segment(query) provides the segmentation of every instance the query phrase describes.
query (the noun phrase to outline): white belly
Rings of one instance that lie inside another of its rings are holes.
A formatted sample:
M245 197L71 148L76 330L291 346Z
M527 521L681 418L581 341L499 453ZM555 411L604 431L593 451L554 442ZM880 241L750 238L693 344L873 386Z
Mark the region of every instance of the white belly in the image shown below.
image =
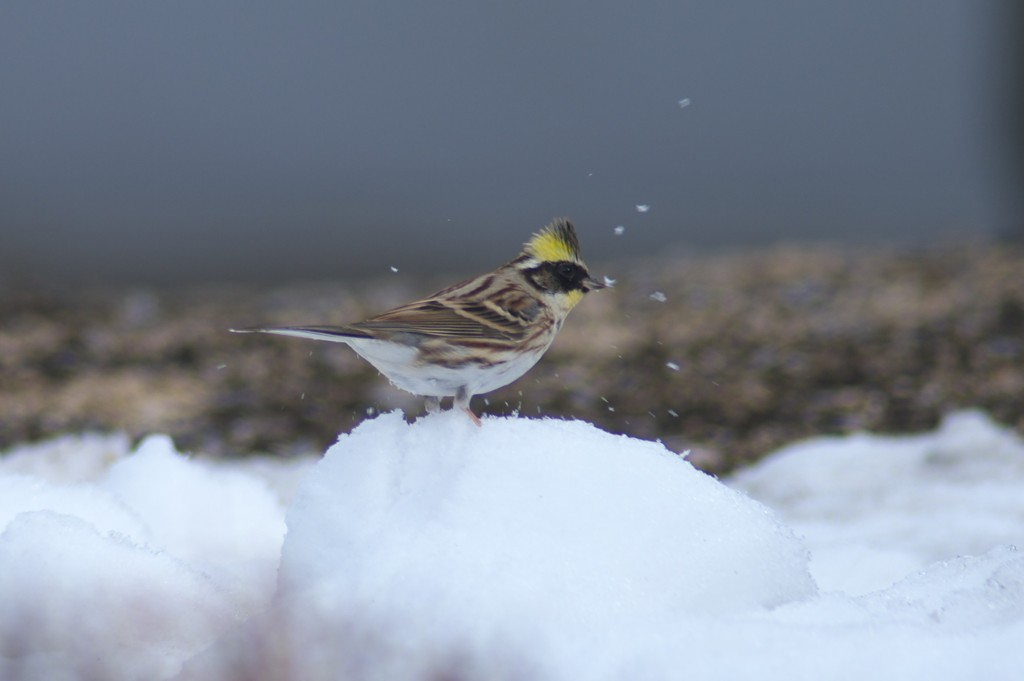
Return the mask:
M420 363L416 347L368 339L353 338L345 340L357 353L371 364L397 387L415 395L443 397L454 396L461 388L470 395L487 393L515 381L533 367L543 353L522 356L507 362L488 367L482 367L471 364L458 368L447 368L442 366Z

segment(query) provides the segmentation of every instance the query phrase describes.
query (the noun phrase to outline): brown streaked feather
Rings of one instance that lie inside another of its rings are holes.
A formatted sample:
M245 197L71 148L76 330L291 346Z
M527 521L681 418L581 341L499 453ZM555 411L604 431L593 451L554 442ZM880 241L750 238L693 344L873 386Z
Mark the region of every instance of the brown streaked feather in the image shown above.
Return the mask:
M435 300L426 300L412 303L394 309L364 321L351 325L375 336L397 333L412 333L444 338L473 337L485 337L489 329L473 319L460 315L452 307ZM490 337L501 337L496 334Z
M479 295L481 281L469 280L440 292L435 297L401 306L360 323L351 324L352 328L376 337L398 334L415 334L452 341L488 339L516 343L526 338L529 327L542 312L536 300L516 285L506 283L501 289L483 296L466 299L464 289L472 285ZM493 285L494 277L487 277L488 283Z

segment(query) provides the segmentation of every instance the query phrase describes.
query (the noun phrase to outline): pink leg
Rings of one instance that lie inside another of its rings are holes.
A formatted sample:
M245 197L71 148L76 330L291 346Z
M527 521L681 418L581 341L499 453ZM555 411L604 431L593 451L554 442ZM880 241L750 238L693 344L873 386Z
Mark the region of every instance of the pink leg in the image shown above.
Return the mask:
M472 395L468 394L464 387L458 389L453 402L453 408L460 408L464 410L478 427L482 427L482 423L479 417L477 417L470 407L470 402L472 398Z

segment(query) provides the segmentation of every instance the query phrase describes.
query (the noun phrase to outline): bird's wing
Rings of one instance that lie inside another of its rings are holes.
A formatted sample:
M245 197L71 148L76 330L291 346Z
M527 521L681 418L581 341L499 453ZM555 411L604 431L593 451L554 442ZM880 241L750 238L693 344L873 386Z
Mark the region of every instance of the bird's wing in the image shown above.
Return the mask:
M539 304L521 291L514 295L510 292L505 295L485 299L435 298L415 302L399 307L363 322L351 325L353 329L363 331L377 337L393 334L414 334L451 340L495 339L515 342L525 338L530 325L539 313Z

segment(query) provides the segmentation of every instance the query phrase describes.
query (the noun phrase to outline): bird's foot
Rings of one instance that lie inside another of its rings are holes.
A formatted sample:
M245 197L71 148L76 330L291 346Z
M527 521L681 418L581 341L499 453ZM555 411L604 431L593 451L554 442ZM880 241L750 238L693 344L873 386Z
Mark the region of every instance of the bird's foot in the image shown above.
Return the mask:
M472 396L463 385L456 392L453 402L453 408L459 408L463 410L468 414L470 418L478 427L482 427L482 422L470 408L470 404Z
M482 427L482 422L480 418L467 406L463 407L463 408L470 418L478 427Z

